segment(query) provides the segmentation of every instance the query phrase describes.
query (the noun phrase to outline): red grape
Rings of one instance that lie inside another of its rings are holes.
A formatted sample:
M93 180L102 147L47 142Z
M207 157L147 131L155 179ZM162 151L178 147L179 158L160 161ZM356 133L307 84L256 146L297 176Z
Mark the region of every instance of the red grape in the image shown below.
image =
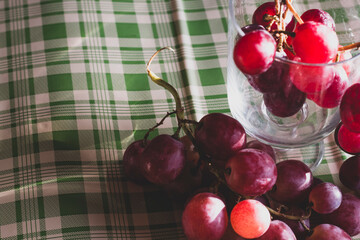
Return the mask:
M142 165L141 159L141 155L144 149L143 140L139 140L132 142L126 149L123 157L123 161L124 171L127 178L139 184L146 182L146 178L144 176L144 169Z
M301 91L308 94L325 91L332 83L334 79L335 71L333 66L313 66L298 64L291 64L289 74L291 80L296 87ZM295 61L301 62L301 60L298 56L293 59Z
M359 191L360 189L360 155L356 155L358 156L353 156L344 161L340 168L339 172L339 176L341 183L350 189L355 191Z
M296 160L284 160L284 161L277 163L277 170L278 176L274 188L269 192L269 196L275 200L281 203L298 203L304 201L307 197L310 191L313 181L313 177L310 168L304 163L300 161Z
M360 154L360 133L350 131L341 123L340 122L335 131L335 135L334 135L336 143L342 150L350 154Z
M225 168L226 169L225 174L226 181L229 187L234 191L242 195L249 196L256 196L264 194L272 188L276 180L277 175L276 166L274 161L271 156L264 152L260 150L254 149L244 149L238 152L232 157L228 161Z
M312 93L308 93L307 96L310 100L314 101L318 106L325 108L333 108L339 106L343 95L348 85L348 80L347 75L344 69L340 67L335 73L334 78L331 84L328 88L321 92Z
M275 2L273 1L271 2L266 2L261 5L254 11L252 19L252 23L261 25L265 27L268 27L271 22L271 21L266 19L266 17L272 16L276 15L276 11ZM292 14L288 13L284 21L287 28L288 31L292 31L293 28L295 23L293 19ZM273 22L270 28L270 30L275 30L278 28L276 22ZM291 26L287 27L289 24Z
M276 51L276 43L274 39L271 34L264 30L255 30L246 34L238 40L234 47L233 58L236 65L244 74L254 75L262 73L269 69L274 60L275 55Z
M238 121L231 117L227 115L220 113L211 113L206 115L199 121L199 125L195 130L195 139L198 146L200 150L211 157L217 161L214 165L219 165L219 167L224 167L227 159L241 149L245 147L246 143L246 134L244 129Z
M339 208L333 212L329 214L323 214L323 222L335 225L341 228L345 231L351 236L354 236L360 233L360 199L349 193L344 193L342 202Z
M167 134L163 134L155 137L145 148L142 154L142 165L144 169L146 179L151 182L155 184L166 184L174 180L179 176L183 169L185 165L185 156L184 145L178 140Z
M302 59L303 62L310 63L326 63L333 59L336 56L339 44L339 41L335 31L323 24L316 22L310 21L302 24L297 27L295 31L295 36L293 39L293 47L296 54L298 56Z
M248 238L250 239L259 237L266 232L270 225L271 219L270 214L266 207L263 204L256 200L251 199L247 199L239 202L231 211L230 220L232 226L235 232L239 235L244 238Z
M241 28L241 29L245 34L255 30L265 30L265 29L262 25L254 24L251 24L247 25Z
M271 221L270 225L267 231L261 236L255 239L258 240L295 240L297 239L292 230L287 224L279 220L274 220L272 221Z
M351 237L342 229L334 225L328 224L320 224L314 228L312 234L305 240L331 240L329 239L338 240L351 240Z
M334 20L329 13L320 9L310 9L306 11L301 15L301 19L305 22L312 21L320 23L325 25L335 31L335 24Z
M276 163L276 154L274 148L271 146L261 142L257 140L252 140L247 143L245 148L251 148L261 150L269 154L273 159Z
M188 239L189 240L217 240L221 239L225 232L227 228L228 222L228 216L224 202L216 195L212 193L202 192L204 193L199 193L194 196L190 200L187 204L182 214L182 223L184 232Z
M341 101L340 106L340 115L342 122L348 130L349 130L353 132L360 132L360 83L355 83L346 90Z
M329 182L325 182L319 184L312 188L312 189L309 195L309 201L312 207L312 209L319 213L324 214L330 213L334 211L340 206L342 199L342 194L339 188L335 185Z

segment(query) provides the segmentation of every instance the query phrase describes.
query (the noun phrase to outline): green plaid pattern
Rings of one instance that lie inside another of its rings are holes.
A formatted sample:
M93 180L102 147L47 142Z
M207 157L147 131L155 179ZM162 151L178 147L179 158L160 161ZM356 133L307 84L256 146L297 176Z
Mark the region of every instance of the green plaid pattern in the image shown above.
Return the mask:
M176 56L169 51L161 52L152 65L153 71L172 84L179 91L188 119L199 119L208 112L220 112L229 113L225 84L227 59L227 28L228 4L227 0L62 0L0 0L0 239L185 239L181 226L181 213L183 206L174 202L160 188L153 186L142 187L128 181L124 176L121 159L126 148L131 142L142 138L147 130L162 118L166 112L174 109L174 103L170 94L149 80L145 68L146 62L156 50L164 46L170 46L176 49ZM319 177L339 184L337 173L339 165L346 156L334 145L334 140L331 135L326 141L325 159L315 173ZM172 116L151 135L173 132L176 127L176 119ZM307 160L307 152L296 152L294 158ZM322 5L329 1L319 1Z

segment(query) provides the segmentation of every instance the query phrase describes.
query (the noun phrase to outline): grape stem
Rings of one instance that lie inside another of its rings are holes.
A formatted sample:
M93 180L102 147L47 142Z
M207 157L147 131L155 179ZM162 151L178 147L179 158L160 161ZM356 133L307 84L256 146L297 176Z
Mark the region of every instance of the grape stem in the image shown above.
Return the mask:
M310 217L311 213L311 211L307 211L309 212L304 216L296 216L292 215L284 214L280 212L276 211L273 209L267 206L266 207L270 213L275 215L278 216L286 218L290 220L301 221L305 219L308 219Z
M153 72L150 69L150 65L153 60L158 53L166 49L170 50L174 53L176 52L170 47L163 47L155 52L147 63L146 68L148 75L151 79L153 82L169 91L172 95L175 101L176 107L176 113L177 119L179 126L180 127L184 130L185 134L189 137L192 142L195 143L195 139L187 125L184 121L185 117L184 116L184 109L182 106L181 102L180 97L176 89L171 85L159 77Z
M358 42L356 43L351 44L344 46L342 46L338 48L338 51L343 51L350 50L356 48L360 48L360 42Z
M304 22L301 18L300 16L294 8L291 2L291 0L286 0L286 4L288 8L292 13L299 24L303 24Z

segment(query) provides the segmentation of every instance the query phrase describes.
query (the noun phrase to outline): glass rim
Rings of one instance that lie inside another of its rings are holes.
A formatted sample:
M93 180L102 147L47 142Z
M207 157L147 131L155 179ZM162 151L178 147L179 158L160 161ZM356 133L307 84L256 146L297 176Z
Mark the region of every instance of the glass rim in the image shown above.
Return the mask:
M308 63L295 61L290 59L277 56L275 56L275 60L286 63L301 65L306 66L319 66L317 67L324 66L334 66L341 65L345 63L349 62L357 58L359 58L360 54L360 53L355 54L357 55L351 57L351 58L336 62L320 63ZM229 12L230 20L232 20L236 30L241 37L245 35L241 28L238 24L236 20L234 12L233 3L234 0L229 0Z

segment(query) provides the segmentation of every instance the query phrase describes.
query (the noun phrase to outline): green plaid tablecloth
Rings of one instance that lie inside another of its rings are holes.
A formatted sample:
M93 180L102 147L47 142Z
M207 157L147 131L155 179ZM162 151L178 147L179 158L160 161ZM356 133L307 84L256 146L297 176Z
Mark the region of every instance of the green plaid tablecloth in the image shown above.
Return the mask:
M132 141L142 138L147 130L162 118L166 112L175 109L171 95L148 79L145 68L146 62L157 49L169 45L177 51L175 56L169 51L161 52L152 65L153 71L171 83L179 91L188 119L199 119L208 112L220 112L229 113L225 84L227 59L227 0L0 0L0 239L184 239L181 226L181 212L183 206L170 200L168 195L155 186L142 187L128 181L124 176L121 159L126 148ZM337 175L340 164L347 157L337 148L332 135L325 140L326 147L325 158L315 174L325 180L340 184ZM176 127L176 118L167 119L152 135L173 132ZM305 159L309 156L307 151L297 153L297 159Z

